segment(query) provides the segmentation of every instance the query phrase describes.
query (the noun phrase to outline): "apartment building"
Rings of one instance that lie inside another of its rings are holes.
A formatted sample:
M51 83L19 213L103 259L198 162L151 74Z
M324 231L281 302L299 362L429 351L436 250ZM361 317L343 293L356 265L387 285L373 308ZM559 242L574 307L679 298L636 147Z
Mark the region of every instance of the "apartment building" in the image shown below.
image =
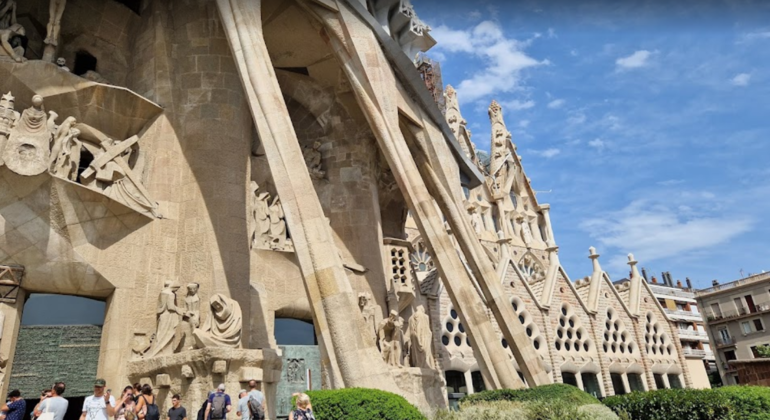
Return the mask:
M676 326L684 355L693 379L693 386L697 388L711 388L708 374L717 371L715 357L701 313L700 309L696 301L691 281L688 277L684 286L681 281L673 281L670 272L662 272L660 283L654 275L649 281L649 285L655 297L662 306L667 317ZM647 279L647 272L643 269L643 276Z
M770 293L770 273L764 272L721 285L716 279L711 288L695 291L697 304L703 309L703 315L709 337L714 346L718 369L724 385L739 384L736 368L728 363L732 360L749 360L758 358L757 347L770 344Z

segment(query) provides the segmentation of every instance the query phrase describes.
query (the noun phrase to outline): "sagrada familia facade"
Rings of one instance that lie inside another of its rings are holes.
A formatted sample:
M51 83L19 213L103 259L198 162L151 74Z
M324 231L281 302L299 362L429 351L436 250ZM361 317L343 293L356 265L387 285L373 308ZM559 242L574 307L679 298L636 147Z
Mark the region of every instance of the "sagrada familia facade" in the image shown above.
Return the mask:
M312 321L319 345L324 388L365 387L393 391L422 408L447 406L447 394L565 382L602 396L639 389L693 386L676 331L629 256L630 278L615 285L601 268L598 254L591 249L592 274L573 282L561 266L547 204L539 203L496 101L489 108L492 136L488 158L477 152L460 111L456 92L448 86L442 113L415 67L414 56L435 43L407 0L1 0L0 5L0 215L0 375L7 390L25 297L38 292L88 297L107 301L97 373L113 385L146 381L160 391L162 406L177 392L193 407L220 381L237 390L249 379L258 379L273 417L284 363L275 339L275 318Z

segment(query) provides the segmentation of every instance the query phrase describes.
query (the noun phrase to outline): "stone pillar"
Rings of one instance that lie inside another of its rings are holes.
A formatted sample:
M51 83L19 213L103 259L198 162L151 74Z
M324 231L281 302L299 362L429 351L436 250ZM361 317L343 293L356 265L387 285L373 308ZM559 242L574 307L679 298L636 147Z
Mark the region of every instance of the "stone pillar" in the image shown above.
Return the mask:
M136 311L135 300L135 290L131 288L118 288L107 298L105 316L102 332L100 347L100 352L97 376L106 380L107 386L114 390L119 389L121 384L129 383L127 368L128 362L132 356L131 347L133 331L131 320L135 315Z
M332 387L371 387L397 392L395 382L374 346L367 337L362 318L350 314L358 314L355 296L346 275L327 220L317 196L310 177L264 42L262 30L261 2L257 0L216 0L231 49L236 60L245 92L268 160L275 185L284 207L288 226L291 233L318 335L326 350L323 364L331 375Z
M468 395L470 395L476 392L473 385L472 374L473 373L469 370L464 371L464 377L466 382L467 394Z
M629 393L632 391L631 390L627 375L626 373L622 373L621 376L625 393Z
M539 209L543 215L545 223L547 236L549 236L545 239L547 247L552 248L556 246L555 239L550 218L550 204L541 204Z
M4 302L0 303L0 318L3 318L2 328L2 334L0 337L0 358L7 360L5 368L0 369L0 391L3 395L7 395L13 364L13 359L15 355L16 345L20 328L24 304L26 300L26 292L20 288L15 303L10 303Z

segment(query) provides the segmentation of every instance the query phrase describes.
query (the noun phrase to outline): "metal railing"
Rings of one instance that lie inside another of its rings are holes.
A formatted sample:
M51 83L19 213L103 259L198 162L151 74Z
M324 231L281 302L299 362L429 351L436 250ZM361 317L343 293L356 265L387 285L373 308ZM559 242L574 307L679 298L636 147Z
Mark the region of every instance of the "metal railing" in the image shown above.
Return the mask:
M717 337L716 340L717 347L728 346L730 346L735 344L735 340L731 337L723 338L725 337Z
M756 304L753 312L748 307L742 307L737 310L727 311L714 314L707 316L707 321L716 321L744 316L746 315L762 313L770 311L770 303L764 303L760 304Z
M695 292L683 290L681 289L664 286L653 284L649 284L650 287L654 294L666 295L694 300L695 296Z
M681 327L678 331L680 336L691 337L704 338L708 338L708 333L704 331L698 331L686 329L681 329Z
M699 320L701 320L701 314L696 312L687 311L681 310L673 310L665 308L664 307L664 311L669 315L680 317L686 317L695 318Z
M698 349L687 348L683 348L683 353L686 355L691 355L695 356L704 357L706 356L706 350Z
M715 292L734 288L740 286L770 279L770 272L758 274L728 283L715 285L709 288L699 290L695 291L695 296L702 296L711 293Z

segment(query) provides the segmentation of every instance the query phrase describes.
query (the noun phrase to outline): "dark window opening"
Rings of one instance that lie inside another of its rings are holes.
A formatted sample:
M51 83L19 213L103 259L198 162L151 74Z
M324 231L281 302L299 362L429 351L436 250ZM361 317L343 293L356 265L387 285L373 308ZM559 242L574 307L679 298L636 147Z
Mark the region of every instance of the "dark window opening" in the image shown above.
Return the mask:
M582 373L581 377L583 384L583 390L596 398L602 398L601 387L599 383L598 376L593 373Z
M80 160L79 161L77 173L77 182L82 184L81 173L86 170L94 160L94 157L84 146L81 150Z
M141 7L141 0L114 0L122 4L125 6L133 12L138 15L140 15Z
M467 393L467 388L464 373L457 371L445 371L446 385L448 393Z
M683 387L680 380L679 375L671 374L669 374L668 377L669 384L671 389L682 389Z
M577 387L578 387L577 379L575 374L570 372L562 372L562 383L564 384L571 385Z
M736 354L734 350L724 351L725 360L728 361L735 360L737 359Z
M276 343L279 345L317 345L318 343L313 324L307 321L289 318L276 318L274 327Z
M618 373L611 373L610 375L613 388L615 395L622 395L626 394L626 392L622 377L622 375Z
M482 373L479 371L473 371L472 373L471 371L472 383L474 391L475 392L480 392L486 390L485 384L484 382Z
M665 389L666 387L664 379L662 374L653 374L655 383L657 389Z
M644 392L645 390L641 374L635 373L628 373L627 376L631 392Z
M97 63L97 59L92 55L86 51L81 50L76 53L75 63L74 66L73 73L80 76L84 75L87 71L96 71Z
M277 67L274 69L279 70L281 70L298 74L309 76L309 71L307 67Z

